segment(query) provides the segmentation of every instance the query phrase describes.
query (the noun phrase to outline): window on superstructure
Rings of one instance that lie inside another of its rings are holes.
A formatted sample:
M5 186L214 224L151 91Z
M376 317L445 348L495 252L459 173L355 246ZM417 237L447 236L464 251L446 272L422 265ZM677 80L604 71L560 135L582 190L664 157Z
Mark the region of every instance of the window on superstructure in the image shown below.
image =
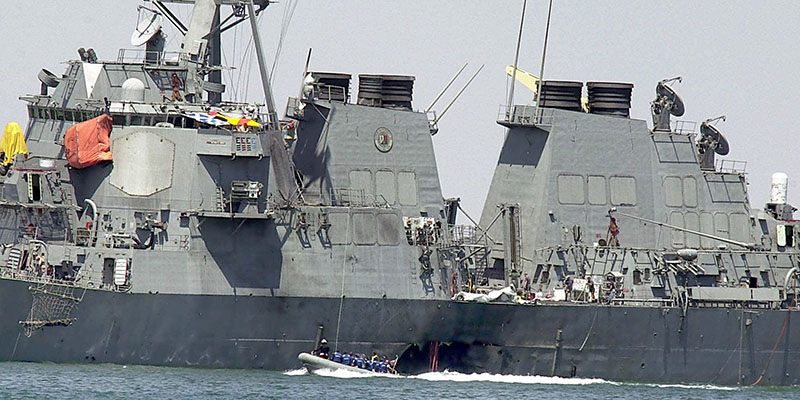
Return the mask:
M564 174L558 176L557 180L558 192L558 201L562 204L572 204L579 205L585 203L584 183L582 175L570 175Z
M665 202L666 206L671 207L681 207L683 204L682 181L679 177L669 176L664 178L663 184L663 188L665 196Z
M681 248L685 247L684 232L680 230L676 229L671 229L671 236L672 244L673 248ZM675 211L670 214L669 219L669 224L680 228L684 228L684 219L683 214L677 211Z
M707 212L701 212L700 215L700 230L701 232L713 235L715 234L714 225L714 219L712 214ZM713 239L705 237L700 237L701 245L704 249L713 249L715 242Z
M398 188L398 200L401 205L406 206L414 206L418 204L417 185L417 181L415 172L400 172L397 174Z
M607 201L606 178L602 176L589 176L587 181L588 183L588 198L589 204L596 205L605 205Z
M352 233L348 227L349 221L349 216L347 213L335 212L329 212L328 218L330 225L328 232L329 239L331 243L336 245L349 244L352 240Z
M729 220L730 238L738 241L747 243L751 241L749 218L743 213L731 213L729 216Z
M698 203L697 194L697 180L693 177L684 177L683 180L683 187L684 205L687 207L697 207Z
M371 213L353 213L353 243L360 245L373 245L376 241L376 216Z
M694 212L687 212L684 216L685 228L694 231L700 231L700 222L699 215ZM687 247L696 249L700 248L700 236L687 232L685 236L686 244Z
M380 213L377 220L378 226L378 244L383 245L396 245L400 244L401 238L401 232L402 222L397 214L389 213Z
M389 205L394 205L396 201L396 182L394 173L392 171L384 170L380 170L376 172L376 189L377 199L379 203L384 202Z
M633 272L633 284L636 285L641 285L642 283L642 272L638 269L634 269Z
M714 213L714 223L715 235L725 238L729 238L730 233L729 232L728 216L724 213Z
M626 176L614 176L609 179L610 195L612 205L623 206L635 206L637 201L636 188L636 182L634 177Z
M349 173L350 183L350 191L349 195L351 203L358 205L365 205L371 203L374 198L373 191L372 173L368 170L354 170Z

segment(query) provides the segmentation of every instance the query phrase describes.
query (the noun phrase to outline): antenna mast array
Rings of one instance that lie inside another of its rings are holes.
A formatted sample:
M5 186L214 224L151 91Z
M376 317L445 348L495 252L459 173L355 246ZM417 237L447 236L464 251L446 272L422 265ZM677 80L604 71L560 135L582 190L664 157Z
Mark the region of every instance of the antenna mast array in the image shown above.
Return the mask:
M678 117L682 116L685 111L685 106L682 100L674 90L666 84L677 81L681 83L682 77L675 77L677 78L665 79L658 83L656 89L656 99L651 102L651 110L653 121L653 131L670 131L670 115Z
M728 141L723 135L712 123L720 120L725 121L726 117L723 115L718 117L705 120L700 126L701 138L697 143L700 160L700 165L702 170L715 170L715 154L723 155L727 155L730 149Z

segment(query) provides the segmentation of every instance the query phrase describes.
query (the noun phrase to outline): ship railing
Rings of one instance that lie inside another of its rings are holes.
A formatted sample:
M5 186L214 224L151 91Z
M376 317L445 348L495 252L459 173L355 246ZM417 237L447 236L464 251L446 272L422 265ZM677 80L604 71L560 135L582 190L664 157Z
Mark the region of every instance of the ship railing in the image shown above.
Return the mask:
M331 188L329 194L330 201L332 206L372 207L388 207L388 202L383 195L373 195L369 194L363 189L341 188Z
M382 208L389 207L389 203L385 197L380 194L376 195L368 194L364 189L342 188L331 188L324 192L317 190L307 189L303 190L302 197L305 205L313 205L347 207L378 207Z
M148 51L144 49L120 49L118 53L117 62L120 63L143 63L146 65L157 66L170 65L172 66L177 65L181 52Z
M302 103L299 98L292 97L288 98L285 112L285 116L291 118L299 120L303 119L304 115L304 108Z
M498 112L497 119L498 124L508 127L550 127L553 123L553 115L552 110L529 105L512 105L514 106L501 105Z
M339 102L349 102L349 93L346 87L326 84L322 83L314 83L310 96L310 100L315 100Z
M721 159L717 159L715 163L715 167L718 172L734 174L738 174L742 175L746 173L747 161L739 160Z
M672 132L675 133L685 135L691 135L697 132L697 122L695 121L680 120L672 121Z
M464 245L468 245L481 244L478 242L485 242L486 236L481 234L481 231L476 227L472 225L453 225L451 228L452 236L452 240L456 243Z
M69 280L57 279L48 275L42 275L40 276L27 269L21 270L14 268L4 266L0 268L0 277L17 280L35 283L41 283L45 284L50 283L68 286L77 286L75 280Z
M636 298L616 298L610 302L616 305L631 305L640 306L663 307L673 307L676 305L674 299L666 299L654 298L650 299Z

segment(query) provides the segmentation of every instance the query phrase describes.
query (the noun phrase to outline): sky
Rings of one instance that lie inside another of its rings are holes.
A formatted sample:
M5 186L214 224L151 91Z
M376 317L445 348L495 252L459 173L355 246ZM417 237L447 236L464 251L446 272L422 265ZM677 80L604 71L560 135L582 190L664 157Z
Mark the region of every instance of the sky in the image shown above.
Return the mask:
M730 141L731 152L722 159L746 161L751 204L758 209L768 200L771 173L779 171L789 174L789 203L800 204L800 157L796 156L800 134L800 114L796 111L800 86L799 1L682 1L656 2L555 0L544 72L545 79L633 82L632 118L651 121L650 106L658 80L681 76L684 81L673 86L687 104L683 120L698 122L725 114L727 120L716 125ZM265 52L271 65L287 10L296 5L274 72L273 93L281 116L288 97L297 96L308 49L312 48L310 71L415 75L414 108L424 109L465 62L470 65L435 108L440 111L479 66L486 67L441 120L434 142L444 197L461 197L464 209L478 219L503 140L504 129L495 123L499 105L506 103L509 81L503 68L513 62L522 1L493 0L429 1L282 0L269 6L259 22ZM0 37L4 38L0 74L5 83L0 95L0 120L26 123L25 105L17 97L39 91L38 72L43 67L59 75L65 70L64 61L77 58L77 47L94 47L100 59L116 59L118 48L129 48L141 0L87 1L89 0L15 2L15 12L0 14ZM238 100L264 101L259 79L250 59L242 59L249 37L249 25L230 31L225 40L232 45L225 54L225 61L241 67L224 72L231 96L235 93ZM518 67L539 74L548 1L528 0ZM516 104L531 103L531 92L517 84L515 99ZM176 48L181 38L168 26L168 50ZM190 12L187 6L170 6L187 22ZM612 157L636 157L621 150Z

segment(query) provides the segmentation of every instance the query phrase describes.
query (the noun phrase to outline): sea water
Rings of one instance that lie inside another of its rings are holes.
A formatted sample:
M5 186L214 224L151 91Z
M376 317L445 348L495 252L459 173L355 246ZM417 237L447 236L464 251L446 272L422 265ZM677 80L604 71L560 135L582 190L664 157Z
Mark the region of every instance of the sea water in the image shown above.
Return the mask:
M311 374L302 369L279 372L271 371L175 368L102 364L86 365L6 362L0 364L0 399L310 399L457 399L482 400L501 399L505 400L528 399L691 399L800 399L800 387L772 387L724 386L708 384L651 384L614 382L601 379L485 374L465 374L453 372L436 372L404 377L387 375L383 376L368 376L348 371L321 371Z

